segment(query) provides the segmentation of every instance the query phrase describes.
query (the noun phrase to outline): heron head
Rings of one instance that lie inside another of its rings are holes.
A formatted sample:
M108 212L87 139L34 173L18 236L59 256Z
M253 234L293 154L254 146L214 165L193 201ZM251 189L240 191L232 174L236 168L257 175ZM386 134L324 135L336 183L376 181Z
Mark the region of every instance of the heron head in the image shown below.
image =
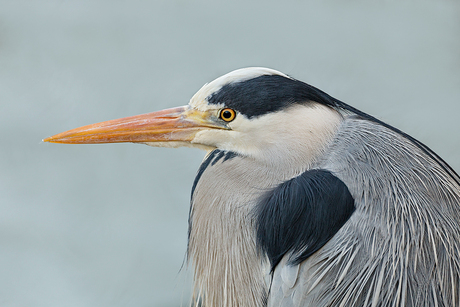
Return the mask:
M274 156L291 156L295 153L300 154L306 150L319 150L330 137L339 124L341 116L333 107L323 102L322 92L304 83L272 69L255 67L236 70L218 78L202 87L191 99L188 105L146 114L118 119L85 126L64 132L45 139L45 142L77 144L112 143L123 142L144 143L151 146L170 147L188 146L210 150L217 148L259 158L270 159Z

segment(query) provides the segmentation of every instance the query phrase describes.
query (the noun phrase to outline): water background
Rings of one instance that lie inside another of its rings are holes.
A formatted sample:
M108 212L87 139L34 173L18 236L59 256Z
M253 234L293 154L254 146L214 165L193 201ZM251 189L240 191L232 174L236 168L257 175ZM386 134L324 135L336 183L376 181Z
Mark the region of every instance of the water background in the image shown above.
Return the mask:
M205 83L234 69L249 66L264 66L277 69L316 86L334 96L411 134L432 148L456 170L460 172L460 3L454 0L386 1L333 0L319 1L186 1L182 0L156 1L61 0L23 1L0 1L0 306L64 307L69 306L186 306L190 291L190 274L181 269L186 249L187 219L191 185L204 153L196 149L166 149L130 144L90 145L59 145L41 143L42 138L82 125L186 104L191 96Z

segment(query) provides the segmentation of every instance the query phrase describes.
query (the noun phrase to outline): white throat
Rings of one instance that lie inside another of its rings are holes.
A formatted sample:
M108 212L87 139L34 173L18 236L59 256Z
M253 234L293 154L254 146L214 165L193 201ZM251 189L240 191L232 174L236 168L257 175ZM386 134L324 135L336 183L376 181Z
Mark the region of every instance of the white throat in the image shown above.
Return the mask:
M224 150L235 152L266 164L270 167L281 170L306 170L327 147L343 119L342 115L337 111L324 105L312 102L305 105L294 105L286 110L264 115L254 119L249 119L244 116L238 116L230 125L233 131L205 131L198 133L192 143L205 144Z

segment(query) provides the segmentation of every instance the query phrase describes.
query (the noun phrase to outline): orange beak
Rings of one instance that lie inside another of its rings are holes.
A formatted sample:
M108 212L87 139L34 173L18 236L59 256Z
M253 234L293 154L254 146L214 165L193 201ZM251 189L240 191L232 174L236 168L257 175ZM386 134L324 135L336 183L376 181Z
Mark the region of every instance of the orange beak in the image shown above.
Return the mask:
M146 114L117 119L89 125L63 132L47 138L42 141L47 142L73 144L88 144L129 142L138 143L161 142L191 142L195 136L197 132L207 129L229 129L223 124L216 122L216 115L209 112L204 112L192 109L188 106L183 106Z

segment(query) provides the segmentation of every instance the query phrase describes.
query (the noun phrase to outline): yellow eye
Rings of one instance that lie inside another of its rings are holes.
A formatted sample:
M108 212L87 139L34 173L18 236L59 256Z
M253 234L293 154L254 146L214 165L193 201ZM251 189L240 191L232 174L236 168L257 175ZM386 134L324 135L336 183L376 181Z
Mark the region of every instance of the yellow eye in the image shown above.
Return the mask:
M235 119L236 115L236 113L233 109L227 108L226 108L220 111L219 117L223 120L227 122L229 122Z

